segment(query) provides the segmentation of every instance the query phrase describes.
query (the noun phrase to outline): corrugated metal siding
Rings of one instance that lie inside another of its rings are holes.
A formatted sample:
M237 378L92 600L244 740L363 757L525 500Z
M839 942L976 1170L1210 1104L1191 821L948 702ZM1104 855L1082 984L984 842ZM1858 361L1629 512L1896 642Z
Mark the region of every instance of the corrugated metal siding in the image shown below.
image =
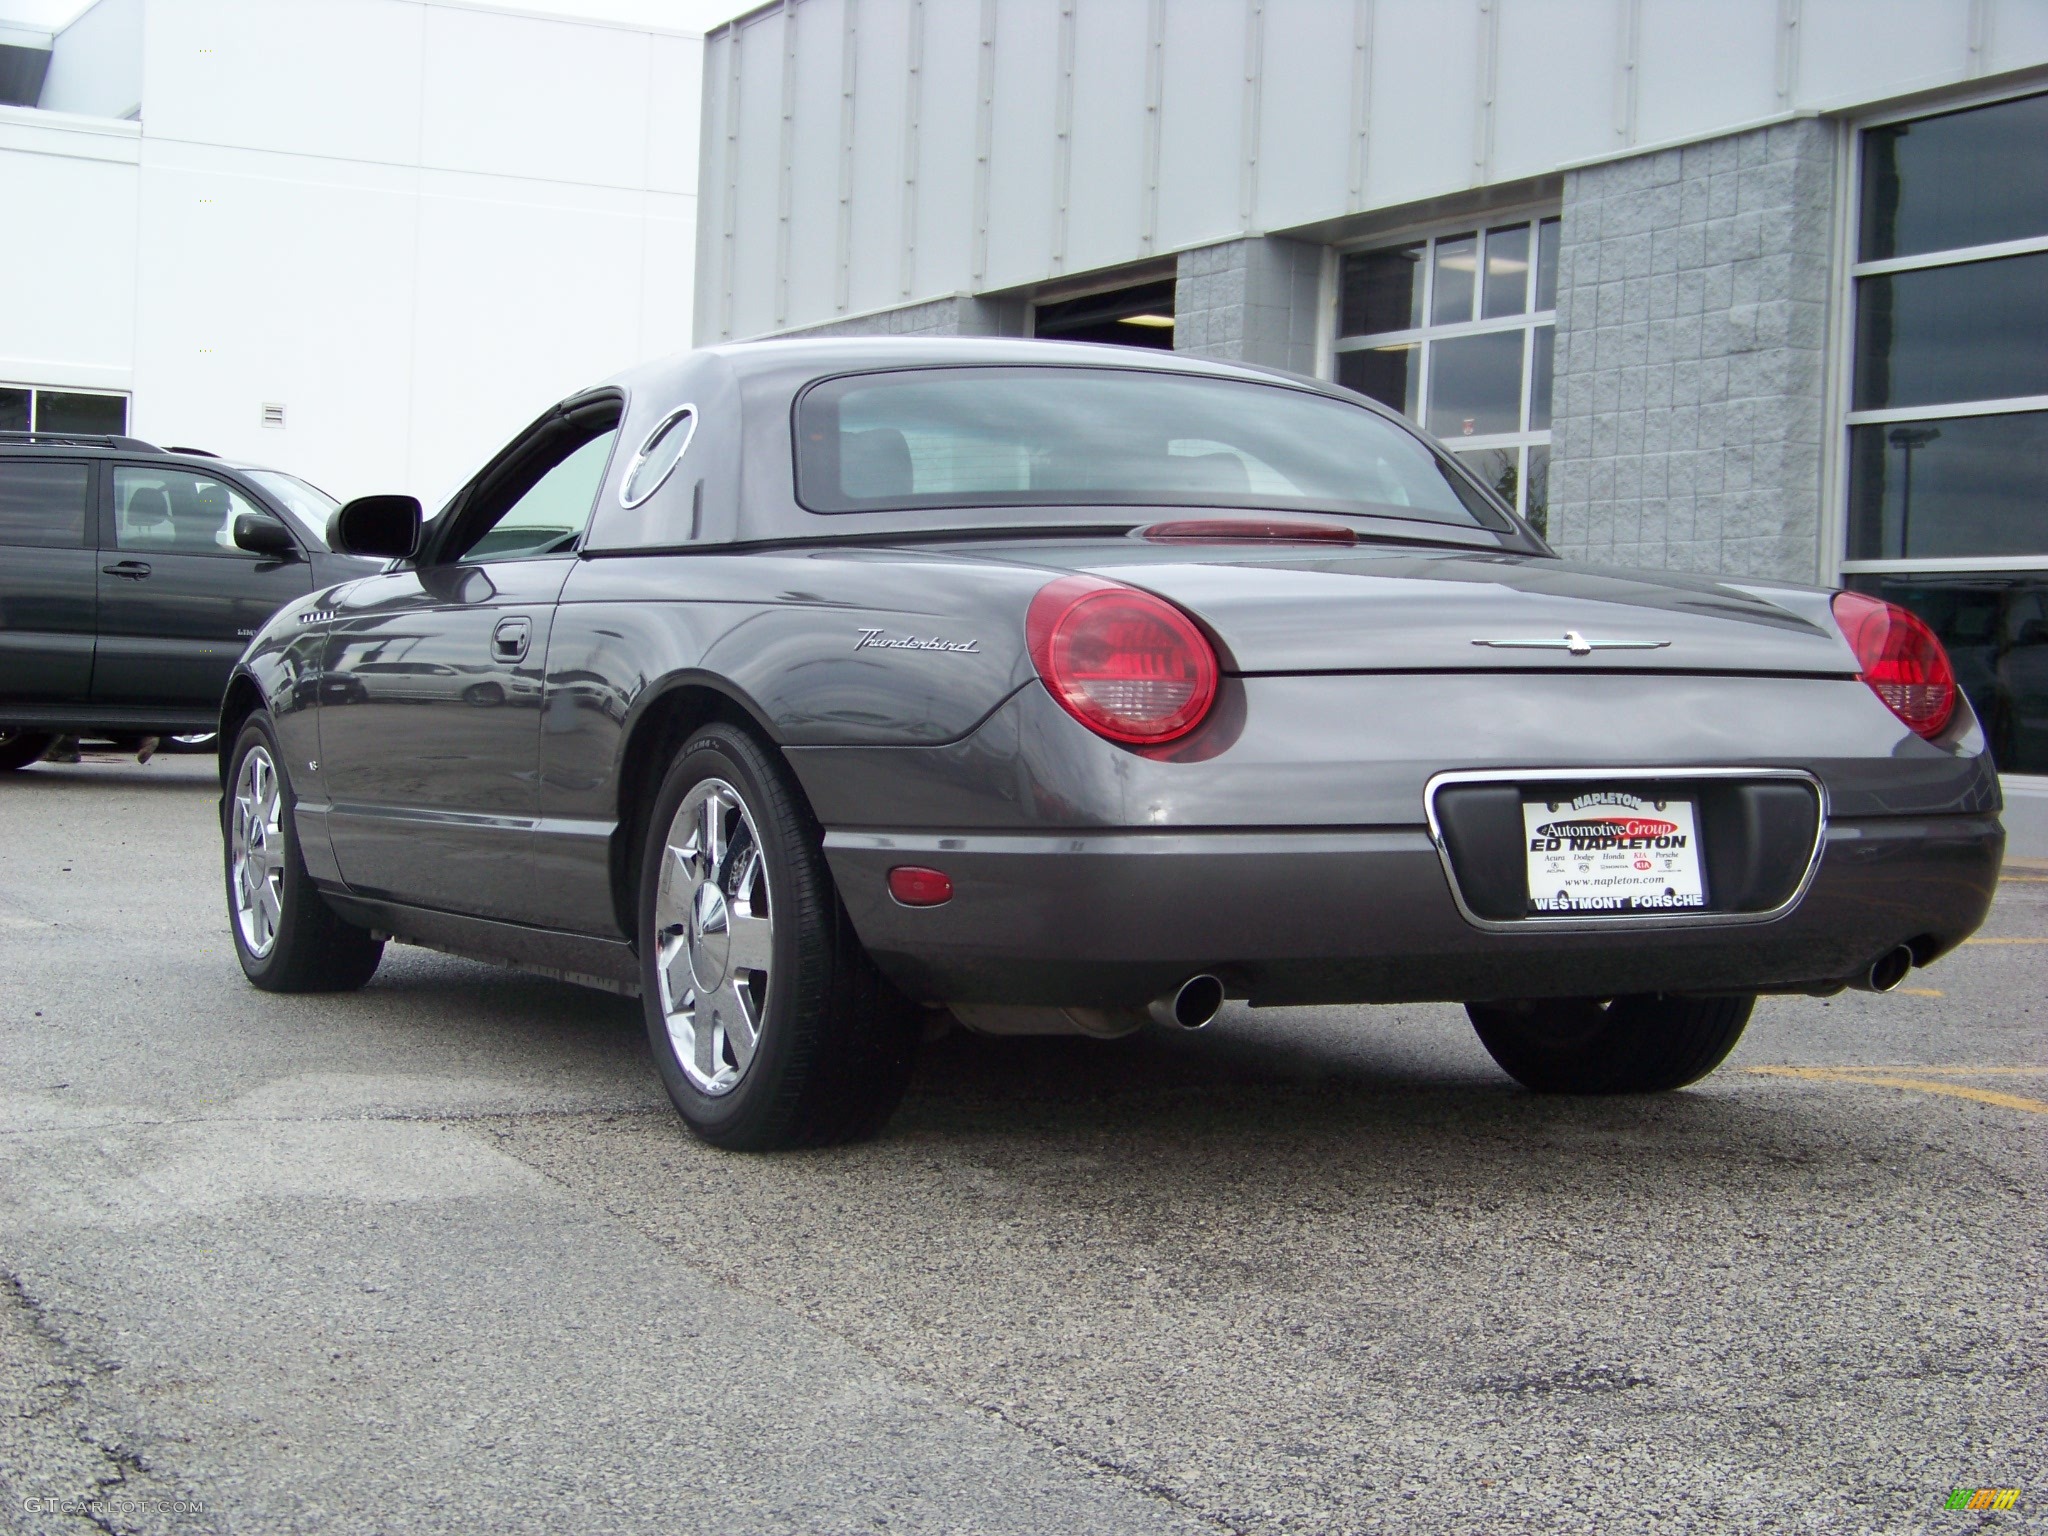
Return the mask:
M1274 232L1551 172L1566 164L1643 146L1722 135L1796 110L1839 110L2048 61L2048 7L2037 0L788 0L717 31L706 43L698 335L754 335L957 293L1001 290L1258 232Z

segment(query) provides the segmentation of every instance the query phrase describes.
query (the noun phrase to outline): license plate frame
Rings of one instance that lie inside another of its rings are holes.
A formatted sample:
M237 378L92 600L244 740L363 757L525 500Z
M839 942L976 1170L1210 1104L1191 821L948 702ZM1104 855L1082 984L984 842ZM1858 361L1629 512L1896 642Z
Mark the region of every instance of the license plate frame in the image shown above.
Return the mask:
M1710 910L1705 865L1700 844L1700 803L1696 797L1674 796L1660 799L1619 787L1594 785L1554 799L1524 793L1521 798L1529 921L1707 914Z

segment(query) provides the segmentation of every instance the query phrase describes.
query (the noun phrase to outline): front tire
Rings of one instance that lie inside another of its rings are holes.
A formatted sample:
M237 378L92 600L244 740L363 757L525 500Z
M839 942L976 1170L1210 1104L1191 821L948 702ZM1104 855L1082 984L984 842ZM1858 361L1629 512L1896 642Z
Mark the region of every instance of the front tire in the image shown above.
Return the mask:
M53 735L27 732L14 727L0 727L0 772L9 772L23 768L40 759L55 739Z
M223 833L228 914L237 955L247 978L259 988L279 992L327 992L359 989L371 979L381 959L384 941L335 915L308 875L297 842L290 780L278 768L282 758L267 716L259 710L243 726L230 760L229 792L223 801Z
M823 857L819 829L794 784L771 752L738 727L716 723L696 732L671 764L653 806L640 866L638 900L643 1002L652 1051L670 1097L693 1133L732 1151L835 1144L874 1135L892 1114L907 1085L920 1033L915 1010L877 971L851 928Z
M1715 1071L1740 1040L1754 1007L1754 996L1698 997L1648 995L1603 999L1546 999L1515 1003L1467 1004L1467 1011L1484 1047L1506 1074L1535 1092L1584 1095L1665 1092L1689 1085Z

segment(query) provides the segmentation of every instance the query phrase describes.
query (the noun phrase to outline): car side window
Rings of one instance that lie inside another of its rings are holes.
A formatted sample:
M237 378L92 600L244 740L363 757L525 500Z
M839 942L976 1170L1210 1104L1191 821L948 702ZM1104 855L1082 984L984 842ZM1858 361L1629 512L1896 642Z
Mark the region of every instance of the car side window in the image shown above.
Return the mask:
M117 466L113 472L117 548L138 553L215 555L250 559L259 558L236 547L232 536L235 519L244 514L273 516L225 481L182 469Z
M91 467L83 462L37 459L0 460L0 545L64 548L79 548L85 544Z
M562 553L572 548L590 519L617 434L616 427L588 440L557 462L505 509L459 558L463 564Z

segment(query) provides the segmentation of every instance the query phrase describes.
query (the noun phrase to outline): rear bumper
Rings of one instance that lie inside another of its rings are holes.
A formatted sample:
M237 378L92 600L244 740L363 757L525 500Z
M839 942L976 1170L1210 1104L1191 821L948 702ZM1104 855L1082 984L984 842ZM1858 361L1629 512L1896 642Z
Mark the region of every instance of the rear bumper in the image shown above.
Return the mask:
M1460 911L1428 829L1045 834L828 833L824 850L858 933L894 982L919 1000L1110 1006L1143 1002L1201 970L1222 975L1232 994L1261 1005L1480 999L1673 991L1796 991L1846 982L1898 944L1910 944L1923 965L1956 946L1980 924L1993 897L2005 837L1995 815L1947 815L1830 822L1811 885L1783 915L1718 924L1644 917L1593 933L1524 926L1481 928ZM941 907L906 909L886 893L887 870L902 863L930 865L951 875L956 895Z

